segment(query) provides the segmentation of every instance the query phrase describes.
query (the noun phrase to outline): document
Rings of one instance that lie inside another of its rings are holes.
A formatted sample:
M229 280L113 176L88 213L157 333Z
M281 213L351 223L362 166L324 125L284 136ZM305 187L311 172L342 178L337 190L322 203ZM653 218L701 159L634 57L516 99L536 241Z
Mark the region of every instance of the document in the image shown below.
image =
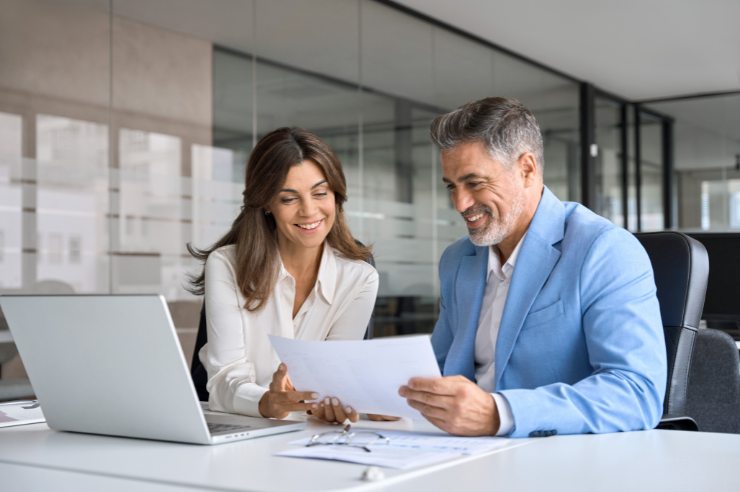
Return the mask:
M294 446L303 446L276 453L281 456L341 461L400 469L413 468L451 460L465 456L509 449L531 442L526 439L513 439L497 437L460 437L443 434L432 434L396 431L378 431L382 436L388 438L386 442L366 446L369 451L361 447L346 445L325 445L306 447L308 440L304 439L292 442Z
M278 456L338 461L398 469L406 469L429 465L459 458L462 454L453 452L426 451L412 450L402 448L386 447L379 450L377 445L369 452L359 447L343 446L317 446L313 447L302 447L275 454Z
M291 381L298 391L315 391L322 397L329 396L339 398L344 405L350 406L359 412L422 419L421 414L407 404L406 400L398 394L398 389L412 377L440 377L440 372L428 336L398 337L356 341L303 341L270 336L270 340L280 359L287 365Z
M0 428L21 425L44 422L45 418L37 401L24 400L22 401L16 401L0 403Z

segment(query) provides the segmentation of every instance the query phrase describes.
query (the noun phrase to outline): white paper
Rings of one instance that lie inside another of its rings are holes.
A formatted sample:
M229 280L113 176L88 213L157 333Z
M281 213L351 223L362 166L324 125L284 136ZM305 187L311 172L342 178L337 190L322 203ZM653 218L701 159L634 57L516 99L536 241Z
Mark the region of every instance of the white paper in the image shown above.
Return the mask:
M379 430L380 434L389 439L388 444L373 444L368 446L370 453L361 448L343 445L329 445L305 447L309 440L303 439L290 443L299 447L277 453L278 456L333 460L400 469L405 469L423 466L458 458L464 456L508 449L531 442L525 439L514 439L495 437L460 437L441 434L425 434L421 433Z
M378 433L387 438L391 447L399 448L414 449L422 451L430 451L449 452L461 454L477 454L497 449L509 447L522 442L522 440L490 436L472 437L463 437L440 433L425 433L379 430Z
M292 383L299 391L314 391L322 397L331 396L340 399L343 405L347 405L360 412L421 419L421 414L407 404L406 400L398 394L398 389L413 377L440 377L439 368L428 336L396 337L357 341L303 341L270 336L271 342L279 357L287 366Z
M44 422L45 418L39 405L36 401L23 400L4 403L0 403L0 428L21 425Z
M339 461L399 469L405 469L429 465L461 457L460 453L435 451L427 452L402 448L389 447L380 449L376 446L369 452L357 447L332 445L328 446L300 447L275 454L279 456Z

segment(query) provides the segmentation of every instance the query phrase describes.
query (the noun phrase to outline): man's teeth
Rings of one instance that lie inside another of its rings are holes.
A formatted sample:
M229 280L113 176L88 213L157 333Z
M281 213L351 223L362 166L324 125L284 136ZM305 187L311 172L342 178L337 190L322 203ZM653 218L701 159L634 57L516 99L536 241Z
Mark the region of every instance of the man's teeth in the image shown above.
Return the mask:
M478 215L470 216L466 217L465 219L469 222L474 222L482 218L483 216L483 214L476 214Z
M295 224L299 227L306 230L311 230L316 228L320 225L321 221L318 221L313 223L307 224Z

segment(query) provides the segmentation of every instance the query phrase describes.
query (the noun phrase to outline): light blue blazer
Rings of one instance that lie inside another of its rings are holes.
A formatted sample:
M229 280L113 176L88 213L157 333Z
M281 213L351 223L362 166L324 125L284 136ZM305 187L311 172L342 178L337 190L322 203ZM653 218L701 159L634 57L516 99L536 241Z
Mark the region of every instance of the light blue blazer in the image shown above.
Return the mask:
M559 201L546 187L518 255L503 313L495 349L495 391L501 393L510 405L514 419L513 437L584 433L597 433L654 428L661 416L667 376L665 343L651 264L645 251L633 235L578 204ZM440 315L432 336L432 343L443 375L462 375L475 382L474 348L478 321L485 288L489 247L475 247L466 236L449 246L442 255L439 267L441 292Z

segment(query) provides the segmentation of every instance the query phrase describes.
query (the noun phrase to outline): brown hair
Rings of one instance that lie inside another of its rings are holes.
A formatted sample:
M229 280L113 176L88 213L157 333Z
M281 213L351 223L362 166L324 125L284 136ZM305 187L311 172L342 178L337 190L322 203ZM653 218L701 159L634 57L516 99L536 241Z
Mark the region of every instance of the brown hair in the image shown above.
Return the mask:
M276 225L273 216L265 214L265 208L278 193L286 178L290 168L307 160L312 161L322 170L329 187L335 195L336 211L335 221L326 239L329 245L343 256L353 260L367 260L371 255L371 249L358 243L351 234L344 217L343 206L347 199L346 180L339 160L331 148L316 135L304 129L283 127L272 131L259 140L248 160L242 209L227 233L209 248L201 250L187 244L188 251L196 258L204 262L213 251L225 245L235 245L237 285L246 299L245 308L250 311L259 310L270 296L278 273L278 261ZM192 277L190 291L198 296L205 293L205 272L201 271L200 275Z

